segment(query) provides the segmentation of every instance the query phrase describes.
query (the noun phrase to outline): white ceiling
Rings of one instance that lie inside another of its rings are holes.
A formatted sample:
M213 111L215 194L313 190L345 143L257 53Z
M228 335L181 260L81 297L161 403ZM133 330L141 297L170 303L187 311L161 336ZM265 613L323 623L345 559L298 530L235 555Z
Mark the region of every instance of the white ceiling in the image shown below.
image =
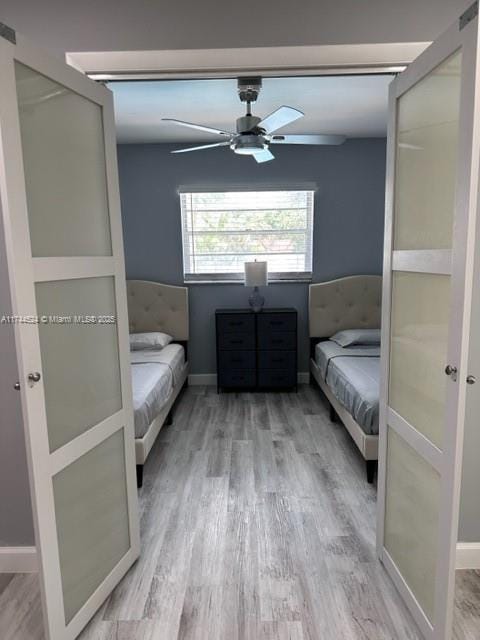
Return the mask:
M238 98L236 79L214 79L207 80L143 81L110 83L109 88L114 92L117 133L119 143L191 143L218 140L215 136L162 122L163 117L174 118L218 128L235 131L235 120L244 114L245 108ZM300 109L305 113L305 117L282 129L281 133L312 134L342 134L348 137L378 137L386 135L387 119L388 86L393 76L379 75L365 76L270 78L264 79L261 93L252 110L254 115L264 117L280 106L287 105Z

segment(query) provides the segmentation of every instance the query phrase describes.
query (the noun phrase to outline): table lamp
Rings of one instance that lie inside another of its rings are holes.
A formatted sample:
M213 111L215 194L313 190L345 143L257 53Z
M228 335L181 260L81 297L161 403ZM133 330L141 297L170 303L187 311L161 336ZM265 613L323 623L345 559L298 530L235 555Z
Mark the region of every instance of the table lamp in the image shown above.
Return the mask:
M259 286L268 286L268 276L267 261L256 261L252 262L244 262L245 276L245 286L249 287L253 287L253 292L249 299L250 306L255 313L260 312L262 309L265 301L259 292Z

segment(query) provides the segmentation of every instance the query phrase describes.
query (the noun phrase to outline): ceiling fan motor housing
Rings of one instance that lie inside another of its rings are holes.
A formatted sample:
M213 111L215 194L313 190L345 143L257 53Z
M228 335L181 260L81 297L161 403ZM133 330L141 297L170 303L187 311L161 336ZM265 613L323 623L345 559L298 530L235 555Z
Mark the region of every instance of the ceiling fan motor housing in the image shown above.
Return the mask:
M256 116L250 115L246 115L237 119L236 124L237 133L241 134L244 133L248 133L254 131L259 123L261 122L261 118Z

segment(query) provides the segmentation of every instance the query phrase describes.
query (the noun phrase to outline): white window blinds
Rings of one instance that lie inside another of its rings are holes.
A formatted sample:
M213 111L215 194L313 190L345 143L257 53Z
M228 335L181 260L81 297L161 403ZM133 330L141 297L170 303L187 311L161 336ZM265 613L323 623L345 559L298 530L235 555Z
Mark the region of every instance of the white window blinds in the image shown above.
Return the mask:
M253 260L268 261L269 280L310 278L312 270L312 249L314 194L312 190L265 191L185 192L180 193L183 241L184 276L186 281L234 280L243 279L244 263Z

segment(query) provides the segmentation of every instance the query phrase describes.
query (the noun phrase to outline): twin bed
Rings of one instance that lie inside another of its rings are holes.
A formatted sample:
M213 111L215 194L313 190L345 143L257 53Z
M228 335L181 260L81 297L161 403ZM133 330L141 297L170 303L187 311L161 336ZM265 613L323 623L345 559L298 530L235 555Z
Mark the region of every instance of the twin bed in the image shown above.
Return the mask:
M310 373L329 401L331 419L340 418L366 461L367 481L373 482L378 456L379 389L380 375L380 341L373 338L381 323L381 298L382 280L380 276L365 276L361 275L342 278L328 282L311 285L309 292L309 328L311 347ZM339 332L344 332L349 339L338 339L344 346L329 338L337 338Z
M173 406L182 388L188 383L188 342L189 334L188 289L154 282L135 280L127 280L127 294L130 334L155 333L160 332L172 337L172 342L162 348L151 348L131 351L131 362L133 401L135 428L135 446L137 470L137 485L141 487L143 479L143 466L159 432L164 424L171 422Z
M309 329L311 345L310 371L312 376L329 401L332 421L340 418L366 461L368 482L373 482L378 454L378 425L380 354L380 344L371 337L380 327L381 313L381 276L352 276L309 286ZM149 281L127 280L127 288L130 334L163 332L173 340L165 346L131 351L131 361L135 433L135 444L138 486L142 486L143 466L162 426L171 421L174 403L188 379L188 347L189 330L188 289Z

